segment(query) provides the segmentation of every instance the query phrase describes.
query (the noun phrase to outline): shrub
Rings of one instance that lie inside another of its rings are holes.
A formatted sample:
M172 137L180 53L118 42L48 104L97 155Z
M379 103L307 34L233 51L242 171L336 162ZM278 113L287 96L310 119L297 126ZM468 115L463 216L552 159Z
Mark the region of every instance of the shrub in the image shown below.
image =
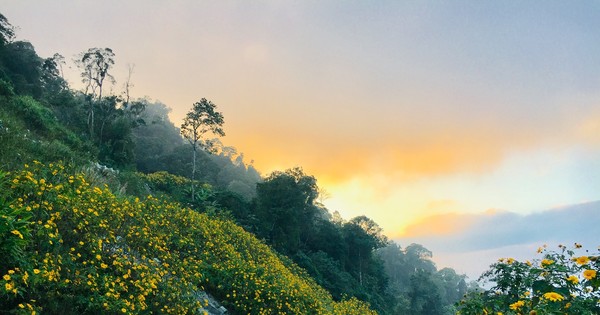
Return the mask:
M545 246L538 248L538 253L542 255L542 259L522 262L509 258L504 258L492 265L490 270L484 273L480 279L493 284L491 289L481 292L474 292L465 297L458 305L459 314L560 314L600 314L600 282L598 273L600 269L599 253L600 249L594 254L583 250L581 244L575 244L573 249L560 244L558 251L552 251Z
M28 127L36 131L47 131L51 129L51 126L56 124L56 120L52 112L49 108L43 106L30 96L18 96L13 98L10 104L12 109L19 114Z

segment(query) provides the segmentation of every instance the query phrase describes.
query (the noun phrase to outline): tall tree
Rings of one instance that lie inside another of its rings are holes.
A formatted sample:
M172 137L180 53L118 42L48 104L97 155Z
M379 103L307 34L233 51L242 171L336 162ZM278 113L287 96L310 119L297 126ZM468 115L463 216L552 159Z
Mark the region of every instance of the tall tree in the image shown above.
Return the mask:
M131 82L131 78L135 67L136 66L132 64L128 64L128 75L125 83L124 84L124 89L125 89L124 93L125 98L124 102L125 104L129 104L130 98L130 89L134 86Z
M411 269L411 273L414 273L420 270L432 273L436 272L436 266L432 259L433 253L422 245L413 243L407 246L405 250L405 257L407 262Z
M437 272L436 276L440 279L443 289L443 301L444 305L451 305L459 301L464 295L467 291L467 286L465 280L466 276L457 274L455 270L451 268L443 268Z
M17 94L29 95L39 99L43 90L41 77L43 69L42 68L43 60L36 53L33 45L26 41L14 41L2 47L1 55L2 55L1 61L2 69L0 76L9 79L12 83Z
M204 97L198 102L194 103L192 109L187 113L181 128L181 133L183 137L189 141L193 148L192 171L192 201L194 201L195 189L194 184L196 169L196 160L197 150L201 149L211 154L213 147L213 141L205 136L211 134L217 136L225 136L223 129L224 119L222 113L216 111L216 105Z
M350 256L347 262L347 266L356 273L360 284L363 285L363 275L365 270L369 268L366 266L373 262L373 252L377 249L386 246L388 241L386 237L382 233L382 229L371 219L365 216L358 216L343 225L343 232L350 251Z
M318 186L314 177L305 174L301 168L294 168L281 172L277 171L268 176L263 183L257 184L256 214L260 222L259 235L266 238L273 247L286 254L293 254L304 246L306 242L314 232L314 223L319 210L315 204L318 194Z
M100 101L102 98L102 92L105 79L108 78L110 82L115 82L114 77L108 72L114 64L114 59L115 55L110 48L89 48L86 52L82 52L75 61L81 71L82 82L87 85L84 92L89 99L88 121L88 125L90 133L90 137L93 137L94 125L94 100Z
M419 270L410 277L410 290L408 294L410 302L410 314L419 315L445 315L443 302L444 294L442 283L431 272L423 270Z
M114 65L114 59L115 55L111 48L89 48L86 52L82 52L78 57L79 58L75 61L82 71L81 73L82 81L86 85L85 94L91 94L94 98L101 99L102 97L102 91L105 79L109 79L113 83L115 78L109 73L110 68Z
M11 42L14 38L15 33L14 30L14 26L11 25L6 17L0 13L0 46L2 46L6 44Z

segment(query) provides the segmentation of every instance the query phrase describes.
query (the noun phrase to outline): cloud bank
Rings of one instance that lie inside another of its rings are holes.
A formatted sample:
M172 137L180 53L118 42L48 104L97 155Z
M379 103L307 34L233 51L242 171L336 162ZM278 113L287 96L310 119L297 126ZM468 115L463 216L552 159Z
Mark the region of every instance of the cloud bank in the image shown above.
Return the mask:
M594 248L600 245L600 235L597 230L600 225L600 201L586 203L552 209L526 215L521 215L513 212L492 210L479 214L446 214L434 215L409 226L405 231L405 235L394 240L403 246L413 243L418 243L433 251L435 260L439 265L452 267L475 278L497 259L504 257L514 257L518 259L535 259L535 249L545 244L557 244L572 245L576 242L581 243L587 248Z
M575 242L588 243L595 246L600 245L600 236L597 231L600 224L600 201L596 201L524 215L506 211L497 211L491 210L482 214L442 214L429 217L417 223L408 226L404 236L397 239L400 244L408 244L412 242L417 242L425 245L436 252L464 252L493 249L500 247L536 243L542 244L546 242L562 242L566 244Z

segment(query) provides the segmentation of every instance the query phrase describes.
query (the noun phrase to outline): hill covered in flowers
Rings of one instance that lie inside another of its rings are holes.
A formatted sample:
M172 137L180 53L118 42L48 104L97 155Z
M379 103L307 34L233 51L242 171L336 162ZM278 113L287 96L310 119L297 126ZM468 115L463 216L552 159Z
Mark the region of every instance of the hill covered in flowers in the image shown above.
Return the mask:
M291 262L277 255L266 245L232 222L213 218L171 202L150 196L144 199L116 195L107 188L89 182L84 174L67 170L61 165L35 163L18 172L1 174L0 233L9 236L2 239L0 249L5 255L1 267L0 309L26 313L52 313L71 314L94 313L116 314L133 313L202 314L207 302L201 293L208 289L213 294L229 302L227 306L238 314L375 314L367 305L354 299L334 303L331 295Z

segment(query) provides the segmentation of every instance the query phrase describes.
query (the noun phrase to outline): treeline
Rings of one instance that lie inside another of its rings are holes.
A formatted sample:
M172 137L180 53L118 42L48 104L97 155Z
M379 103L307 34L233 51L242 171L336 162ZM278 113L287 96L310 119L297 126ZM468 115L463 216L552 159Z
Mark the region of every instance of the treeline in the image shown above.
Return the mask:
M12 117L4 116L5 149L0 159L4 169L17 168L25 162L25 157L38 156L42 159L55 160L59 159L81 163L88 160L95 160L104 165L121 170L130 171L154 172L162 170L181 176L190 176L192 148L182 139L178 129L168 119L169 110L164 104L146 99L134 99L130 97L131 75L126 80L122 92L117 95L106 95L106 86L116 81L111 75L115 62L115 55L110 48L91 48L75 57L73 61L81 71L81 77L85 87L83 91L72 90L62 76L62 69L66 64L66 58L57 53L48 58L42 58L37 55L32 44L26 41L16 41L13 27L3 15L0 22L0 94L3 98L3 107L11 110ZM200 151L196 159L200 167L198 179L219 188L231 190L247 198L252 198L255 183L261 179L255 168L243 161L243 154L238 154L235 149L216 142L216 155ZM36 137L36 145L29 147L18 137ZM13 128L6 129L12 122Z
M437 270L430 251L417 244L401 248L386 238L378 224L364 215L344 221L337 212L332 213L319 202L320 189L315 178L297 168L275 172L263 178L251 164L246 163L243 154L210 138L211 150L193 145L181 136L180 129L168 119L169 108L160 102L131 97L132 75L131 69L120 94L106 93L107 87L116 81L111 75L115 62L115 54L110 48L91 48L76 56L75 62L81 72L84 91L72 90L62 75L62 67L66 65L66 59L58 53L49 58L39 58L30 42L16 40L13 26L0 14L0 155L0 170L9 171L16 170L35 159L47 163L62 161L82 167L93 161L103 166L95 169L113 189L125 195L143 196L158 195L218 218L234 222L255 235L282 255L281 259L289 259L302 268L338 302L352 296L367 302L381 314L452 314L454 305L466 291L465 277L449 269Z

